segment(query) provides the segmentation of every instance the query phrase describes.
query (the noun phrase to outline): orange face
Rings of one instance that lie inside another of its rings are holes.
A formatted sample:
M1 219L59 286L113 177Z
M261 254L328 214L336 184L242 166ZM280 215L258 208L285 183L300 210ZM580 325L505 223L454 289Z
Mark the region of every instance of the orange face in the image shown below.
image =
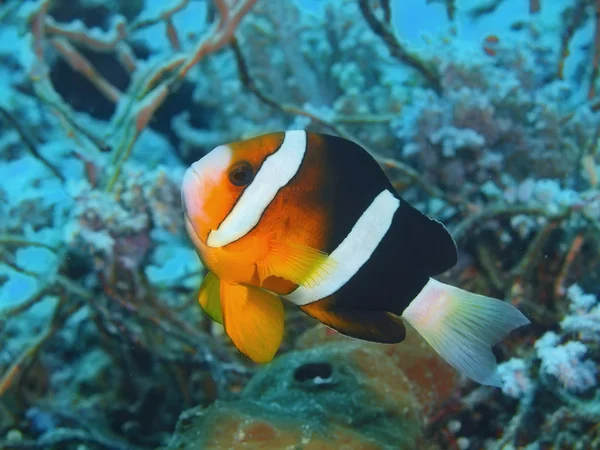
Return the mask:
M323 249L329 235L330 225L327 221L327 214L334 200L332 183L328 177L324 154L319 147L322 143L316 135L309 135L307 144L301 149L294 148L294 143L284 143L284 133L272 133L248 140L217 147L190 167L185 174L182 189L182 198L185 210L187 230L196 247L205 266L219 278L231 282L257 285L256 263L267 256L272 240L284 240Z
M247 185L242 178L247 176L250 181L266 157L277 149L283 139L283 132L264 136L248 141L219 146L190 166L186 172L183 183L182 194L186 216L193 228L198 239L205 244L210 230L216 230L232 209Z
M238 272L246 283L252 276L248 270L245 254L249 248L248 242L237 241L230 244L227 249L223 247L211 247L207 245L209 234L217 229L229 214L247 186L252 180L267 156L277 150L283 139L283 133L277 133L256 138L250 141L240 142L219 146L189 167L185 174L182 189L182 198L185 211L187 230L196 247L203 262L209 269L221 278L228 279L229 272Z

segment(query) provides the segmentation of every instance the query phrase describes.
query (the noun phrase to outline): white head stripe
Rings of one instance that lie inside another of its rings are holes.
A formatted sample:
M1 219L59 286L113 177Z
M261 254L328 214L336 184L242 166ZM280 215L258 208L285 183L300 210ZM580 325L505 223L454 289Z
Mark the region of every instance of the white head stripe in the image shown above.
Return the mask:
M384 237L391 226L394 215L401 203L389 190L383 190L374 200L357 221L350 232L342 242L330 255L336 264L331 272L324 281L310 288L301 286L284 297L297 305L302 306L317 301L333 294L349 281L368 260Z
M299 169L305 154L307 142L306 132L302 130L293 130L285 133L284 139L279 150L267 157L251 183L246 188L231 211L216 230L210 232L207 241L208 247L222 247L244 236L256 226L265 210L274 198L279 190L290 181Z

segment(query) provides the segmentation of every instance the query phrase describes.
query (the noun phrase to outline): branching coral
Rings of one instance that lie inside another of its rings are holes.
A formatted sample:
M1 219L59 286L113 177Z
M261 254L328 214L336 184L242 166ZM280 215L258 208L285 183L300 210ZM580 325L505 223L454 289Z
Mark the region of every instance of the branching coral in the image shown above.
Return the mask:
M569 314L561 321L561 334L548 330L534 343L535 353L526 359L514 358L500 365L499 370L503 380L503 392L508 396L519 399L520 403L526 402L531 404L548 392L552 392L554 398L559 398L563 406L556 411L562 414L579 416L583 420L577 425L585 429L597 423L600 413L596 404L598 397L596 386L597 363L590 356L590 349L597 353L597 347L587 347L586 341L594 345L598 343L590 333L590 322L578 320L597 307L597 301L594 295L584 293L576 283L567 289L567 296L570 301ZM524 411L510 433L498 442L498 446L515 440L518 433L530 435L539 444L550 443L549 437L536 436L523 430L526 421L540 421L542 429L558 432L557 420L561 420L555 414L532 410ZM582 337L583 341L572 339L578 334Z
M178 39L171 17L188 5L187 1L174 3L153 18L129 23L118 15L107 32L89 29L82 22L60 23L50 16L49 2L44 0L25 4L17 10L27 33L29 53L21 55L21 70L29 75L28 91L44 104L43 114L32 120L21 112L30 97L14 89L3 102L2 125L17 132L30 155L20 149L4 154L7 174L21 167L26 175L10 186L8 201L1 206L9 219L1 224L0 270L7 281L2 287L1 323L0 402L12 411L7 423L0 421L2 429L23 418L30 405L40 403L55 425L49 431L30 427L31 440L13 444L2 441L1 447L89 444L103 448L129 448L159 445L175 422L178 410L196 403L211 401L215 395L227 396L234 384L247 378L248 373L227 348L210 339L201 316L187 312L202 270L192 252L179 262L181 282L163 286L148 275L163 247L185 246L179 188L182 170L168 144L146 127L167 96L175 93L192 68L203 58L225 46L255 1L229 2L215 1L220 16L191 47ZM52 85L49 57L62 58L117 106L110 122L99 122L75 112ZM173 57L142 61L137 59L129 44L133 33L162 21L167 24L167 37L174 50ZM83 50L114 54L133 79L128 90L119 90L93 66ZM99 363L87 378L73 378L72 372L88 365L77 349L92 342L107 362L110 374L103 372ZM48 327L32 342L27 342L32 311L43 310L58 297L58 305ZM179 405L150 419L147 408L155 409L155 403ZM61 410L77 411L82 423L75 425ZM107 394L100 395L104 376L111 376ZM194 277L193 288L184 287L183 277ZM149 169L140 165L141 159L150 164L169 164ZM128 418L120 423L110 423L111 415ZM43 251L48 261L35 270ZM141 429L139 437L132 437L131 426ZM96 422L92 427L82 426L83 421ZM135 144L139 154L130 159ZM72 428L58 433L60 425ZM50 183L56 197L45 188ZM33 132L25 132L24 121ZM107 438L113 432L121 438ZM37 387L28 394L28 385ZM6 14L16 17L15 9Z
M28 72L38 96L46 102L69 124L75 123L74 115L57 93L49 79L49 68L44 58L45 47L50 44L72 68L82 74L111 101L117 104L117 113L113 116L108 133L112 154L113 167L107 167L112 173L105 183L108 189L112 189L137 139L168 95L174 93L192 68L208 54L216 52L230 41L238 24L257 0L243 0L231 7L222 0L216 0L216 6L222 16L193 47L184 52L172 21L172 16L187 6L188 1L176 2L159 12L156 18L135 22L129 26L123 17L116 17L110 30L104 33L88 29L80 22L64 25L58 23L48 15L49 0L41 0L29 5L24 15L31 31L31 45ZM142 62L137 60L127 40L137 30L153 25L158 22L166 22L167 36L175 52L171 58ZM99 52L114 53L125 70L130 73L132 80L128 92L121 92L100 74L81 52L82 47ZM86 139L90 133L84 133ZM79 126L74 131L81 131Z

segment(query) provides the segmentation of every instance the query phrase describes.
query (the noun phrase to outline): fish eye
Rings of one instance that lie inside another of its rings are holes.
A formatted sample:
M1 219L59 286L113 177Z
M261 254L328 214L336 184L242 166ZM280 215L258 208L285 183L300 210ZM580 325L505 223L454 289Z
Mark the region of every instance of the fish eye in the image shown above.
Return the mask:
M232 184L236 186L246 186L252 181L254 174L251 164L246 161L242 161L237 163L232 166L229 172L229 179Z

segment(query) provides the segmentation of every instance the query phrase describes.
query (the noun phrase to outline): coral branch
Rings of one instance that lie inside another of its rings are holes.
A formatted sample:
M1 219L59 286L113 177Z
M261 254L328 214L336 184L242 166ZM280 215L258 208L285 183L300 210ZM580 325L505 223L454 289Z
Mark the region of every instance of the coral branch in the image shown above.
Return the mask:
M529 0L529 13L531 14L535 14L539 12L540 12L541 8L540 0Z
M161 85L157 87L142 100L137 106L134 111L135 123L135 129L138 133L145 129L153 115L164 101L168 93L168 87L165 85Z
M427 64L417 56L402 46L388 24L380 22L376 17L367 0L359 0L360 9L366 21L375 34L380 36L387 46L392 56L401 62L413 68L423 76L438 95L442 94L442 87L439 74L434 67Z
M139 135L146 127L156 111L164 101L168 94L168 86L164 84L157 87L141 101L137 104L132 113L134 124L134 129L130 134L130 138L128 139L121 156L116 165L107 186L108 191L112 190L120 174L123 165L130 155L134 143Z
M76 131L83 136L101 152L109 152L112 148L99 138L79 124L73 111L60 97L51 85L47 80L38 82L35 86L37 98L48 106L54 114L56 114L64 124Z
M60 327L63 319L60 313L62 304L59 302L55 309L50 322L45 332L44 332L18 357L4 374L0 378L0 398L5 395L7 391L23 374L26 364L32 360L42 347L53 335Z
M154 17L149 19L140 20L132 24L129 31L134 31L152 26L162 21L167 21L171 20L172 16L178 12L184 9L188 5L190 0L177 0L173 2L172 1L172 5L168 6Z
M539 258L543 257L543 247L548 241L551 234L559 225L559 220L565 217L565 216L550 221L539 231L529 245L527 250L521 259L519 263L515 266L511 272L513 279L513 283L522 283L523 280L528 278L531 271L535 266Z
M586 14L585 14L587 6L586 2L577 2L573 8L574 8L570 15L564 20L567 24L561 40L561 47L559 55L559 61L557 71L557 78L562 80L564 76L564 66L566 59L569 55L569 45L575 33L582 25L585 19Z
M561 298L566 294L565 281L568 276L570 267L583 246L584 240L584 234L579 232L572 241L567 254L564 259L563 264L554 284L554 294L556 298Z
M224 0L214 0L214 3L220 15L219 27L223 27L229 18L229 9L226 4Z
M486 15L494 13L497 9L505 0L490 0L486 2L482 2L468 11L468 14L472 20L476 20Z
M131 74L135 72L137 68L137 61L134 52L128 44L124 42L119 42L115 48L116 52L117 58L122 66L127 72Z
M45 157L40 154L34 141L12 114L0 106L0 116L12 126L16 130L25 146L30 153L34 157L47 167L49 171L63 182L66 181L64 177L53 164L48 161Z
M381 7L383 11L384 21L387 24L391 24L392 16L392 12L390 2L390 0L380 0L381 4Z
M230 11L224 2L217 0L217 6L219 10L226 7L228 12L222 12L227 16L227 21L223 20L223 15L215 29L209 32L208 37L200 40L193 51L191 56L178 72L177 79L182 80L186 76L190 69L198 63L205 55L219 50L230 43L239 24L242 19L253 7L257 0L242 0L238 3L233 11Z
M589 103L589 107L591 111L595 113L596 112L600 111L600 99L590 99ZM562 117L560 121L560 125L563 125L570 121L570 120L574 118L575 114L573 111L571 112L566 114Z
M74 71L79 72L98 88L99 91L109 100L115 103L118 102L123 93L107 81L79 51L64 38L52 38L51 42L54 47L70 66Z
M30 19L31 21L31 31L33 40L32 44L34 53L36 57L36 61L29 73L30 79L37 80L48 77L49 69L44 59L45 26L45 21L50 4L50 0L43 0L38 3L37 8Z
M11 308L6 308L0 309L0 320L4 320L15 317L21 314L39 302L44 299L44 297L50 293L52 289L52 283L46 282L40 287L31 295L25 300L21 302L17 305Z
M512 269L510 273L508 300L515 305L519 305L530 314L535 317L536 321L541 323L549 320L553 321L557 318L547 313L547 311L541 310L536 303L529 300L524 294L527 281L531 279L531 272L538 266L538 262L544 255L543 249L551 236L553 231L557 229L561 221L568 217L568 212L562 215L555 216L547 222L547 224L538 231L536 235L519 261Z
M590 87L588 93L588 98L590 101L594 99L596 95L596 83L598 76L599 72L600 58L600 0L596 0L595 5L595 30L593 48L593 53L592 70L590 83Z
M143 85L139 88L138 95L141 96L145 95L157 85L167 73L178 69L185 61L185 55L176 55L167 60L157 67L153 69L152 73L144 79ZM171 92L176 89L171 88Z
M156 111L164 101L168 95L176 91L190 70L206 55L217 51L228 44L233 38L236 29L243 17L250 11L256 0L244 0L239 2L233 11L223 12L228 19L214 26L207 36L200 39L191 53L185 56L180 55L154 69L154 74L146 79L141 86L136 86L132 89L137 95L129 97L137 99L138 105L129 107L125 116L115 120L125 128L125 136L115 154L113 160L116 165L112 175L107 184L107 190L112 190L120 174L122 166L129 156L132 148L139 135L148 124ZM152 85L159 82L164 73L178 67L176 74L167 81L153 88ZM133 130L128 129L133 124ZM152 91L148 92L152 87Z
M533 389L522 397L519 404L517 412L510 421L506 430L501 438L493 446L489 447L494 450L501 450L513 445L519 431L523 426L524 421L527 415L531 412L531 408L535 398L535 390Z
M30 271L21 267L16 264L14 260L3 247L0 247L0 257L2 262L16 272L25 275L35 278L40 274Z
M457 7L456 9L456 0L446 0L446 8L447 16L450 21L452 21L455 19Z
M332 122L343 124L357 124L364 125L369 124L388 123L397 118L397 114L382 114L380 115L341 115L337 115Z
M195 359L195 364L208 371L222 393L226 391L226 386L230 376L229 373L239 376L247 376L248 372L244 367L233 362L227 363L223 361L228 353L219 344L200 331L195 332L179 323L175 326L165 323L165 315L160 313L143 311L142 308L113 296L113 292L104 290L106 295L117 303L130 315L151 326L152 330L159 330L162 335L169 336L185 345L188 351L188 355ZM98 295L89 291L66 277L59 274L56 278L56 283L65 293L89 305L103 318L101 322L107 322L109 326L98 325L100 329L105 331L116 339L127 340L139 346L143 346L138 338L132 336L125 326L120 324L115 326L114 321L107 309L99 305ZM161 356L173 364L173 357ZM155 356L159 356L156 350L149 349ZM214 355L222 355L221 360Z
M20 2L13 1L8 3L8 5L5 1L3 4L5 6L0 6L0 23L5 22L17 11L20 6Z
M166 22L166 31L167 37L171 46L174 51L178 52L182 50L181 42L176 28L173 23L171 19L167 19Z
M91 30L86 28L80 21L76 21L70 24L59 24L52 17L47 17L45 22L47 33L61 37L76 45L96 52L103 53L116 52L118 61L120 62L124 69L130 73L134 71L137 64L135 56L130 46L124 41L128 36L125 19L121 16L117 16L113 21L112 28L106 32L102 33L95 29Z
M23 246L38 247L45 248L52 251L57 251L57 248L47 244L40 242L32 241L20 236L14 235L0 235L0 244L8 246L10 245L19 246Z
M479 263L484 271L487 275L491 283L496 290L500 292L504 292L506 288L506 284L499 265L499 261L495 257L494 253L488 247L484 242L475 247L477 258Z
M45 21L46 30L48 34L56 35L82 47L101 53L113 52L118 44L120 43L128 36L125 19L121 16L116 17L111 29L104 33L101 33L96 30L87 29L81 21L75 21L70 24L59 24L53 18L48 16Z
M461 222L452 230L452 234L456 241L459 242L467 237L467 233L471 232L474 227L487 221L492 219L496 219L518 215L527 215L548 216L548 212L544 208L535 206L515 206L500 204L491 206L481 209L480 211L470 215Z
M240 78L245 87L264 103L286 114L295 115L300 115L308 118L340 136L358 143L370 153L376 160L381 165L386 168L395 170L408 178L426 192L430 195L439 198L443 198L454 205L461 202L448 198L439 188L421 178L417 171L405 164L392 158L385 158L375 152L355 137L334 123L320 117L315 114L292 105L283 104L270 97L259 88L250 75L248 67L238 43L235 39L231 42L230 46L234 53Z

